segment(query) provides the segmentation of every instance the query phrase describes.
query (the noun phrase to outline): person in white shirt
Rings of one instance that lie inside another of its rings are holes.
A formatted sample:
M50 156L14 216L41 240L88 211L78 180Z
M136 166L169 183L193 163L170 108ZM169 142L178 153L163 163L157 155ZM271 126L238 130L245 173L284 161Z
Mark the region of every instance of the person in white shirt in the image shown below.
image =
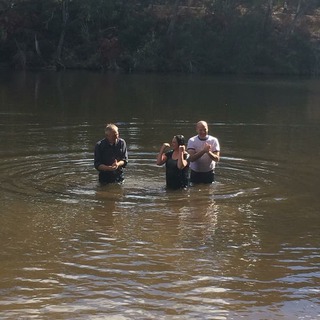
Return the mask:
M220 147L218 139L215 137L208 135L208 126L207 122L203 121L199 121L196 125L196 129L197 135L189 139L187 146L187 150L190 155L190 167L191 171L190 176L190 181L192 184L205 183L210 184L215 181L214 172L216 164L220 158Z

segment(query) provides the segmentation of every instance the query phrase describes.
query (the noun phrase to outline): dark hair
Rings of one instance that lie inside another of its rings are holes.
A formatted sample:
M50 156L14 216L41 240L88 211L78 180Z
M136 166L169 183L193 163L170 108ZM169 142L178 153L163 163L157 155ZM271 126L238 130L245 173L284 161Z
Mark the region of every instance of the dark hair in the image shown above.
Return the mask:
M174 138L176 139L179 146L184 145L185 145L185 139L183 135L175 135Z

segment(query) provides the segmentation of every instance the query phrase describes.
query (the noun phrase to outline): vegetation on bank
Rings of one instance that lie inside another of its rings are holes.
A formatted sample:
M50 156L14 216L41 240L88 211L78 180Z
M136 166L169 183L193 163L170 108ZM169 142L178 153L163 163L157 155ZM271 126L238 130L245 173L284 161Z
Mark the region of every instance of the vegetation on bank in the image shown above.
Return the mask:
M174 72L197 73L243 73L282 74L307 74L320 75L320 0L166 0L31 0L0 0L0 66L21 69L53 69L68 68L106 70L129 72Z

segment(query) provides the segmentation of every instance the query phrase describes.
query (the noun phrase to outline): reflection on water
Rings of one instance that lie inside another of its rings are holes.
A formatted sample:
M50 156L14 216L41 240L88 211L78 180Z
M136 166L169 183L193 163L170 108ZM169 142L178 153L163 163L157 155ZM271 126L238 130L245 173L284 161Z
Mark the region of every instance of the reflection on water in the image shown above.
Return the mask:
M1 79L0 164L1 193L0 258L0 312L3 319L237 319L317 319L319 312L319 280L320 276L318 170L319 145L318 106L320 101L315 80L268 80L150 76L111 76L83 73L11 76L5 81ZM165 191L165 168L155 166L156 153L163 141L170 141L174 134L194 135L194 122L202 118L209 120L211 134L218 136L222 146L222 157L216 172L217 182L212 186L200 185L185 190ZM93 147L103 134L104 120L119 123L120 133L128 143L130 158L124 185L99 186L93 164Z

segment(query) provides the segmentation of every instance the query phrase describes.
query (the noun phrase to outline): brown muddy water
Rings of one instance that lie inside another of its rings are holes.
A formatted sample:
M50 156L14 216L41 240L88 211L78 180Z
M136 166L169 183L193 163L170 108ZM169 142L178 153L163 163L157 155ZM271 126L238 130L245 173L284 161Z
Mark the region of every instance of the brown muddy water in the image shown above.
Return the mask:
M320 81L315 79L250 77L211 77L151 75L110 75L85 72L59 73L2 73L0 77L0 242L0 319L177 319L320 319L320 196L319 192L320 126ZM165 191L165 168L155 166L156 155L162 143L171 141L173 134L184 134L187 139L195 134L194 123L202 119L208 121L210 133L219 139L221 146L221 160L216 170L216 184L192 187L187 190ZM122 137L128 142L129 160L124 184L101 187L97 182L97 173L93 167L93 147L104 136L104 126L108 121L117 123Z

